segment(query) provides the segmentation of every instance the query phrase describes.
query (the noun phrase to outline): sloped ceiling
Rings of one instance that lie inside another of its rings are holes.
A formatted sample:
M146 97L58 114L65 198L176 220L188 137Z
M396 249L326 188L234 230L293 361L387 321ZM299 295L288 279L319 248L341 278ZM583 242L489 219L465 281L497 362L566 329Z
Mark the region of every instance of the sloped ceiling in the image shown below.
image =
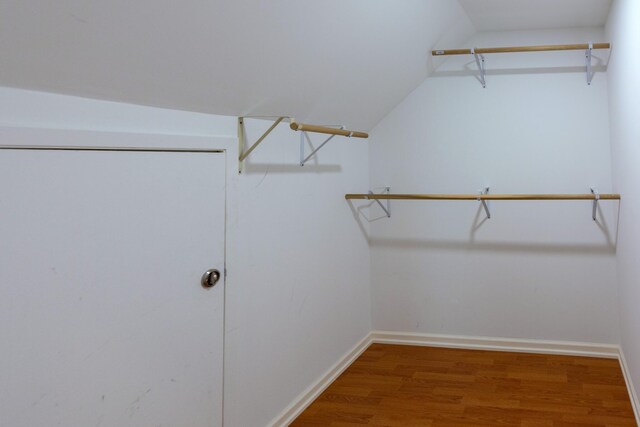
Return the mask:
M478 31L527 30L584 27L597 27L605 25L611 5L611 0L459 0Z
M472 33L473 28L459 2L450 0L116 0L1 0L0 5L0 85L192 111L228 115L287 115L319 123L345 124L352 128L368 130L427 77L430 48L443 38Z
M459 46L477 31L517 30L604 25L612 0L193 0L0 0L0 85L183 110L226 115L289 115L316 123L343 124L355 129L369 130L426 78L431 67L430 48Z

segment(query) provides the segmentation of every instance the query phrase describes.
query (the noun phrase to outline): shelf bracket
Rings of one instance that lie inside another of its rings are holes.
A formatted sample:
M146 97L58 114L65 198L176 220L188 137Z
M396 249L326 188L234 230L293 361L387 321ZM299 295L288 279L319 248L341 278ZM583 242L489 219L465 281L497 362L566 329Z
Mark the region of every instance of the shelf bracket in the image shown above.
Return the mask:
M587 84L591 86L592 79L594 74L592 70L592 57L593 43L590 42L588 47L585 52L586 72Z
M600 199L600 194L597 189L591 188L591 192L594 196L594 198L592 208L592 217L593 221L597 221L597 213L598 203Z
M485 59L484 55L475 52L475 48L471 48L470 50L472 55L474 55L475 61L479 70L480 73L479 78L483 88L486 88L486 84L485 77L486 73L485 66Z
M379 199L370 199L367 197L364 198L367 200L374 200L386 214L386 215L389 219L391 216L390 199L386 199L386 208ZM382 194L390 194L390 187L386 186ZM372 195L374 191L369 191L368 194Z
M326 144L333 138L337 135L332 135L327 138L316 148L307 156L305 158L304 147L305 139L311 144L310 138L307 132L303 130L300 134L300 166L304 166L305 163L311 158ZM338 128L342 130L345 129L345 126L338 126Z
M248 149L244 150L245 144L244 117L238 117L238 128L239 150L239 173L242 173L243 162L249 155L275 128L286 116L282 116L277 118L273 124L260 136L256 142L251 145Z
M480 201L485 211L487 219L491 219L491 215L490 210L488 205L489 201L479 198L476 200ZM479 192L480 195L485 195L489 193L490 187L485 187L485 189L480 191Z

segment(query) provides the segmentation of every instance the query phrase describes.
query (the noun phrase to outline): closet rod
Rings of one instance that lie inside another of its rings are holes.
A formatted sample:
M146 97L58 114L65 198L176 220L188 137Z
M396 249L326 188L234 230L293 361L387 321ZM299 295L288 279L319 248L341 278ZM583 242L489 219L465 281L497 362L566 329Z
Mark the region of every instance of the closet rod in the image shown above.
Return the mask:
M601 194L597 195L591 194L346 194L344 199L387 200L484 200L595 200L599 198L601 200L618 200L621 198L620 194Z
M486 48L464 49L432 50L432 56L458 55L472 54L499 53L532 52L549 51L588 50L590 49L590 44L586 43L582 44L543 45L535 46L520 46L508 47ZM610 49L610 43L593 43L591 46L592 49Z
M333 135L337 135L349 137L368 138L368 133L364 132L347 130L316 125L298 123L292 117L290 120L290 128L295 131L301 131Z

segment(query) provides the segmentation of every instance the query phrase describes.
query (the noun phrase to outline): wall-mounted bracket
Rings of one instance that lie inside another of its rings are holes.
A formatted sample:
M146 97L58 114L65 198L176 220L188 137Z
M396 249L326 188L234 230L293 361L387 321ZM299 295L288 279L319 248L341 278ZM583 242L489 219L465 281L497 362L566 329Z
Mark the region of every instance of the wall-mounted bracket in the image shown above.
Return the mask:
M586 72L587 84L590 85L594 74L592 71L592 57L593 43L590 42L588 47L585 52Z
M238 171L242 174L243 162L249 155L274 129L283 119L288 119L292 130L301 132L300 153L300 165L302 166L335 136L342 136L350 138L369 138L368 133L359 131L347 130L344 126L332 125L327 126L298 123L292 116L246 116L238 118L239 167ZM245 139L246 135L244 124L244 118L256 118L274 120L274 122L258 139L258 140L245 150L246 143ZM325 140L305 158L304 154L304 137L311 143L308 133L318 133L331 135Z
M600 199L600 194L597 189L591 188L591 192L594 196L594 198L592 208L592 218L595 222L597 219L597 213L598 203Z
M465 49L442 49L432 50L432 56L465 55L471 54L474 55L476 63L480 71L480 80L483 86L486 87L485 80L485 67L483 54L502 53L531 52L566 51L580 50L585 52L587 75L587 82L589 86L594 75L591 62L592 58L592 51L595 49L611 49L611 43L581 43L579 44L545 45L537 46L511 46Z
M489 207L489 202L486 200L479 198L476 200L480 201L485 211L487 219L491 219L491 215ZM489 193L490 187L485 187L485 189L480 191L479 192L480 195L485 195Z
M238 121L239 159L239 173L243 172L242 171L243 163L246 158L275 128L279 123L287 117L285 116L279 116L275 121L258 139L255 143L251 145L248 149L244 150L245 144L244 117L239 117Z
M486 84L485 77L486 73L485 64L485 59L484 55L475 52L475 48L471 48L471 54L473 54L478 68L480 73L479 78L483 88L486 88Z
M379 199L370 199L367 197L364 198L367 200L374 200L386 214L386 215L389 219L391 216L390 199L386 199L386 208ZM390 194L390 187L385 187L385 189L382 194ZM370 195L374 195L373 191L369 191L368 194Z
M332 135L327 138L316 148L307 156L305 157L304 151L305 139L311 144L310 138L307 132L303 130L300 135L300 166L304 166L305 163L311 158L326 144L333 138L337 135ZM345 129L345 126L337 126L337 128L342 130Z

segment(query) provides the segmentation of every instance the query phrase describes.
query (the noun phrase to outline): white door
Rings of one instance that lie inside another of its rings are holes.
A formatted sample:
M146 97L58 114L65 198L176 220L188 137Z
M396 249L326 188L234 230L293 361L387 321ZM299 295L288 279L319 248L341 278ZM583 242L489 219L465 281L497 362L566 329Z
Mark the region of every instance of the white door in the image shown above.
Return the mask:
M202 288L201 275L210 268L224 272L225 166L223 152L125 152L0 150L0 427L124 427L209 427L222 425L222 391L224 274L213 288Z

